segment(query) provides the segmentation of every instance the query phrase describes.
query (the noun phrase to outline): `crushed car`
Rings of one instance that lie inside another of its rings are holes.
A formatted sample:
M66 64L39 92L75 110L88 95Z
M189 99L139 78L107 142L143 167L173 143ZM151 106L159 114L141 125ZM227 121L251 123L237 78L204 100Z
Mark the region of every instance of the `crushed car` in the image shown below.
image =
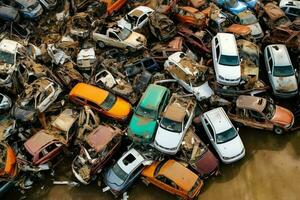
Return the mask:
M120 129L106 125L101 125L95 129L89 134L87 135L85 140L79 145L81 149L79 154L74 159L72 163L72 171L75 177L82 183L86 185L90 183L90 181L94 179L94 177L97 173L101 172L104 166L112 157L118 151L121 144L121 140L122 136Z

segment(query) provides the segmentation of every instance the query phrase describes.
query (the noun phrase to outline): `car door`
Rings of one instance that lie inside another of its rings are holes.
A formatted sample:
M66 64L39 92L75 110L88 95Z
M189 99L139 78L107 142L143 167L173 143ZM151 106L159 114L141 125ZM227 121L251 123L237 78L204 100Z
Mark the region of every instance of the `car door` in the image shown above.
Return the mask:
M172 194L177 194L177 192L175 188L174 189L173 184L177 185L175 183L168 178L163 175L159 175L155 177L156 181L157 179L158 187Z
M118 36L117 35L117 34L113 32L109 32L109 37L108 39L110 44L113 46L121 48L125 48L125 46Z
M204 120L204 124L205 122L204 128L207 135L210 141L217 151L218 151L216 147L215 140L215 134L211 125L205 117Z
M251 115L252 120L249 120L250 124L250 126L255 128L262 129L266 129L271 130L273 129L273 125L266 117L263 113L258 112L250 110L249 111L250 116L249 114L250 117Z
M265 64L268 75L268 77L272 87L273 89L273 77L272 72L273 66L273 62L269 48L266 48L265 53Z

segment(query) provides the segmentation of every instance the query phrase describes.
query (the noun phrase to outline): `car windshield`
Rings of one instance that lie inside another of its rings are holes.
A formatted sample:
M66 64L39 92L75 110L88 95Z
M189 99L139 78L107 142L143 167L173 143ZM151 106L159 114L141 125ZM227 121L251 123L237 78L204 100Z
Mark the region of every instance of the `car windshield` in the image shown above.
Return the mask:
M161 123L161 127L167 130L178 133L182 132L182 123L180 122L174 121L170 119L166 118L162 118Z
M129 29L125 28L122 29L117 33L120 39L123 40L127 39L131 33L131 31Z
M221 55L220 58L219 63L222 65L232 66L236 66L239 65L239 60L238 56L231 56L225 55Z
M227 130L223 132L216 135L216 140L217 144L224 143L231 140L237 136L237 134L236 130L232 127Z
M286 66L274 66L273 73L274 76L277 77L284 77L293 76L294 74L294 70L292 66L290 65Z
M121 179L124 181L127 179L128 175L126 172L124 172L118 164L116 164L112 167L114 168L112 169L115 174Z
M156 110L152 110L147 108L141 107L143 106L138 106L137 111L136 109L136 114L143 117L147 118L156 119Z
M115 103L117 99L115 95L111 93L110 92L104 101L100 106L101 108L107 111L111 109Z
M247 15L242 18L240 18L240 20L241 24L246 25L253 24L257 22L257 18L253 15L251 14L249 14Z
M276 106L272 103L268 101L267 101L266 105L262 112L263 114L264 112L264 114L268 120L271 120L275 114Z
M0 63L14 64L14 60L15 60L14 54L8 53L9 52L0 51Z

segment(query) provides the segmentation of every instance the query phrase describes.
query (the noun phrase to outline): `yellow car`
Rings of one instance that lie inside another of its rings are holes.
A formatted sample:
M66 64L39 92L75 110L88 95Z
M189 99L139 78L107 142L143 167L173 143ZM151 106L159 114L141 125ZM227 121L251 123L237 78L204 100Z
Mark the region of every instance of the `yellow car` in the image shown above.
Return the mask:
M123 99L115 95L110 92L92 85L87 84L83 83L78 83L71 91L69 94L69 99L73 102L77 104L90 106L93 109L101 113L106 116L110 117L117 120L126 120L130 114L132 109L131 104Z

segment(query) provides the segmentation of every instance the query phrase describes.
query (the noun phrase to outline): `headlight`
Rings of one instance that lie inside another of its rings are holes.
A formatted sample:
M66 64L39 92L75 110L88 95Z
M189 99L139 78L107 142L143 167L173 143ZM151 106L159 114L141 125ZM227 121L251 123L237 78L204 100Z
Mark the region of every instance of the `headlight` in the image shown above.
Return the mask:
M218 77L222 80L225 80L225 78L219 75Z

